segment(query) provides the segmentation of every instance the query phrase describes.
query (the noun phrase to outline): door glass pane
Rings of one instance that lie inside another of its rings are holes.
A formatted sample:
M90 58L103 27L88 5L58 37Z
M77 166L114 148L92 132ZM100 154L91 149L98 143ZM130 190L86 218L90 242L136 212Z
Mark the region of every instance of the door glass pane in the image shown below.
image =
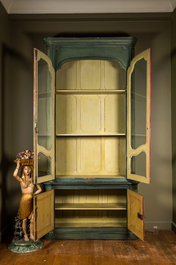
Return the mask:
M131 159L131 174L134 174L139 175L145 177L146 177L146 154L143 152L141 153L137 156L133 156Z
M52 104L51 83L51 73L49 72L48 65L46 61L42 59L40 59L38 63L38 129L38 144L49 150L51 149L51 143L52 121L51 116Z
M147 89L146 85L147 67L147 63L144 59L140 59L142 60L137 61L134 68L131 78L132 83L131 88L131 120L132 118L131 127L131 146L134 150L135 149L142 145L146 143L146 93Z
M51 170L51 162L52 162L50 157L48 157L41 153L39 153L38 156L38 177L40 177L44 175L51 175L52 171Z

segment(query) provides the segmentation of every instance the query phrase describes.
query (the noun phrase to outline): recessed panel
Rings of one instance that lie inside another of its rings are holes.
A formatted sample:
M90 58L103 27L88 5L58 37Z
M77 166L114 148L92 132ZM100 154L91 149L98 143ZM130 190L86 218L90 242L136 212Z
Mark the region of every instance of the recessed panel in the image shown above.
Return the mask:
M34 196L34 211L37 218L34 218L34 225L35 241L39 239L49 232L54 229L54 190L50 190L50 191L45 192L35 195Z
M80 114L81 122L81 130L84 132L98 132L100 129L101 109L100 108L101 104L101 100L99 96L93 95L86 95L81 98L81 110Z
M112 94L114 95L109 95L105 97L105 131L108 132L121 133L125 133L125 127L126 111L126 107L125 109L126 104L125 99L125 95L116 95Z
M77 98L73 95L57 95L56 100L56 133L72 133L76 131L77 125Z
M120 171L120 139L118 138L112 137L108 138L110 137L106 138L105 139L105 169L110 173L119 173Z
M77 149L77 142L76 138L70 137L71 138L62 137L56 139L56 175L59 174L74 174L77 170L77 153L76 155Z
M101 157L101 139L96 137L90 137L92 138L85 137L83 138L81 138L81 142L80 149L81 147L80 153L81 153L80 157L81 165L81 169L83 173L98 173L101 169L102 164Z
M57 70L56 75L56 77L57 89L62 90L73 90L77 88L77 61L71 61L62 65L61 69Z
M82 60L84 61L79 61L80 65L80 71L81 89L86 90L95 90L100 89L101 81L100 83L101 77L100 73L101 73L100 67L101 65L101 61L97 60Z
M127 196L128 214L128 229L132 232L142 240L144 240L144 197L137 193L133 191L128 189L127 192Z
M126 83L126 75L125 70L120 67L120 66L117 62L109 61L105 61L105 89L110 90L121 90L125 89Z

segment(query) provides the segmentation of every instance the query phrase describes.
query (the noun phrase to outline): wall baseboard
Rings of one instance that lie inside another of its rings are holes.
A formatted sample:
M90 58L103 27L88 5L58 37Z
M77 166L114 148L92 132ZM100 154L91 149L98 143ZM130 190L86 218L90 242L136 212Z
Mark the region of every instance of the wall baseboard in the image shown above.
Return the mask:
M145 230L172 230L172 222L170 221L146 221L145 224ZM176 227L175 228L176 230Z

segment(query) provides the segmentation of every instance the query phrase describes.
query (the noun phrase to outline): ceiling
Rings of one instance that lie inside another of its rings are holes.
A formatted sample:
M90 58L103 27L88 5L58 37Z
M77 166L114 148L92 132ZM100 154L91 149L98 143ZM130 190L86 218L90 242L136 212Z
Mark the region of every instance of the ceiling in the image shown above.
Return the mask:
M8 14L64 14L85 13L154 13L169 12L173 12L176 7L176 0L0 0L0 1L6 10Z

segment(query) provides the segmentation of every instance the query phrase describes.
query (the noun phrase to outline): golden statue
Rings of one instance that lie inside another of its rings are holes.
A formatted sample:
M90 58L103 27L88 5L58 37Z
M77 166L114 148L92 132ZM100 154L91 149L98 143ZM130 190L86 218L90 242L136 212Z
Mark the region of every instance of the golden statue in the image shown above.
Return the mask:
M17 165L13 175L16 180L20 182L21 189L22 193L19 210L19 219L22 220L22 227L24 234L24 240L29 242L29 238L27 232L27 220L30 219L30 239L34 240L34 231L33 227L34 223L33 204L33 195L36 194L40 193L42 190L40 186L38 185L34 185L33 182L33 158L26 159L26 155L30 154L32 153L28 150L25 151L18 154L21 154L18 156L16 161ZM22 165L21 173L21 177L18 176L20 165ZM37 190L33 194L34 189L35 186Z

